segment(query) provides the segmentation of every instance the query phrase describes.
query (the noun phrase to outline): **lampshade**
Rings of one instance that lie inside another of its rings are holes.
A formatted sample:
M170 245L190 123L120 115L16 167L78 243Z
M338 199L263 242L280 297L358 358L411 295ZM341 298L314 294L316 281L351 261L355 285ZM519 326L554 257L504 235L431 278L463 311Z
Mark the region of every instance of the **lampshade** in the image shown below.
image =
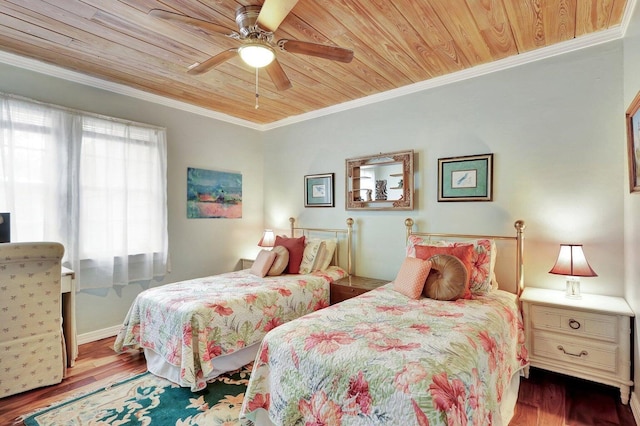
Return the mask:
M265 229L263 235L258 244L258 246L263 247L273 247L275 242L275 237L274 232L270 229Z
M582 249L582 245L572 244L561 244L559 253L555 264L549 273L563 275L567 276L566 283L566 290L565 297L573 299L581 299L580 282L580 277L595 277L597 275L589 265Z
M595 277L597 275L589 265L582 249L582 245L574 244L561 244L557 260L550 273L568 276L579 277Z
M275 52L269 45L262 43L249 43L242 46L238 49L239 54L242 60L248 65L255 68L261 68L270 64L275 58Z

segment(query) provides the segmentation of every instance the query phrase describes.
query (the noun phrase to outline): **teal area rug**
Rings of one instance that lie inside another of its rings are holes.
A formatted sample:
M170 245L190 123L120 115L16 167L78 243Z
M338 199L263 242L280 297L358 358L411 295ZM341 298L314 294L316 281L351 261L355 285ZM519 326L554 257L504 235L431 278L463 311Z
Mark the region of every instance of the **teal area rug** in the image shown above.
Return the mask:
M251 371L252 363L240 369L220 376L210 383L206 389L194 393L188 388L182 388L165 379L153 375L147 372L122 381L100 390L64 401L25 417L24 422L26 426L117 425L148 425L152 426L185 425L239 425L238 417Z

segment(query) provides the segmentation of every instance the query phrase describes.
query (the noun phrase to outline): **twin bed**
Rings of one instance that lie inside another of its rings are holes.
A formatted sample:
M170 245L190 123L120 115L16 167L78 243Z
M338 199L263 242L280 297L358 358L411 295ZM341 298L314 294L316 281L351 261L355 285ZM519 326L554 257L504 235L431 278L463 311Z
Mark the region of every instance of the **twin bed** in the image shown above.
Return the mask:
M475 253L471 286L473 294L470 299L443 301L422 297L412 299L395 290L393 283L282 325L265 336L255 362L239 418L244 424L271 425L315 424L346 425L467 425L506 425L513 414L518 390L520 371L529 365L517 297L523 285L523 222L516 222L517 236L511 237L412 233L412 220L407 220L408 240L407 256L412 256L420 245L450 246L473 245ZM515 294L496 288L495 267L496 241L506 241L515 244ZM455 238L467 240L459 243L430 242L431 238Z
M328 306L329 283L346 275L351 269L351 219L346 230L328 230L347 233L347 270L335 266L305 275L253 279L244 271L168 285L141 293L131 309L116 343L116 350L144 347L150 371L195 390L203 388L207 379L255 360L240 415L241 423L249 425L329 424L333 425L444 424L507 424L513 414L521 372L528 364L518 297L523 287L523 222L516 222L516 236L498 236L413 233L413 221L407 218L407 257L418 256L422 246L449 247L472 246L470 282L471 296L453 301L436 300L426 297L410 298L398 291L394 282L336 305ZM512 259L515 264L515 278L496 278L497 271ZM502 256L496 265L498 245ZM440 242L442 238L459 242ZM206 303L204 295L214 297Z
M329 305L329 286L331 282L348 275L351 269L352 219L347 219L347 227L343 229L309 228L296 227L291 217L291 241L306 237L307 241L324 241L334 243L331 266L302 274L296 273L262 277L254 274L249 269L175 283L145 290L136 297L116 338L114 349L119 352L135 349L144 349L148 370L154 374L196 391L206 387L206 382L222 373L240 368L254 360L260 343L267 332L279 325ZM340 267L341 251L346 260L345 268Z

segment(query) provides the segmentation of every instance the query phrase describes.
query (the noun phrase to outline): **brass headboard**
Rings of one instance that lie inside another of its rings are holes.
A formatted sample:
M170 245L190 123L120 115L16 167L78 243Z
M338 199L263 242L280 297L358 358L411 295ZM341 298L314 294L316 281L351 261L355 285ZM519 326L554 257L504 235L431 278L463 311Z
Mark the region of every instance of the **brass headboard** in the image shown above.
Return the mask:
M407 240L412 235L427 237L450 238L475 239L509 240L516 242L516 293L519 298L524 288L524 234L525 224L523 220L517 220L514 224L516 231L516 236L510 236L481 235L467 234L434 233L422 232L413 232L414 221L410 218L405 219L406 235Z
M347 272L349 276L352 274L352 245L353 225L354 221L351 217L346 219L347 229L341 229L318 228L296 227L295 224L295 218L291 217L289 218L290 224L291 237L295 236L295 231L300 231L303 235L307 235L311 232L332 233L337 239L339 234L343 234L346 236L347 246ZM334 253L334 264L339 266L339 244Z

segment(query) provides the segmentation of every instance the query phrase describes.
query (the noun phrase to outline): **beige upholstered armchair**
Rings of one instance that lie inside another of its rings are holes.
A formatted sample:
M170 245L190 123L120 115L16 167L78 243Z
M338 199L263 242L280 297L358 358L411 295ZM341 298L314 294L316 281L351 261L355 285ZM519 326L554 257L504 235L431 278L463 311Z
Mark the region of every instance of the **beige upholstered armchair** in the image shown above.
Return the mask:
M65 249L60 243L46 242L36 243L12 243L0 244L0 398L32 389L61 382L65 371L66 359L61 324L61 260Z

